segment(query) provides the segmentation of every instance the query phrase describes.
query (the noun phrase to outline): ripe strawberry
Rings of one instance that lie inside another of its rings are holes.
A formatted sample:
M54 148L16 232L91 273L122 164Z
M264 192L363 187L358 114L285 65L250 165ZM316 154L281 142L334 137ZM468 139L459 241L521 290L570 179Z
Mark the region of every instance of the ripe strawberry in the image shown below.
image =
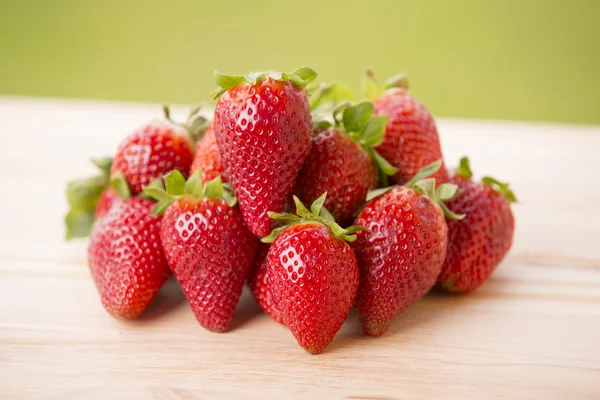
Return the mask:
M105 216L115 203L121 201L121 199L115 190L111 187L107 187L102 193L98 200L94 213L94 219L97 220Z
M309 151L312 132L312 125L309 105L306 90L302 88L317 75L310 68L301 68L290 74L269 72L251 74L246 77L215 74L217 82L221 87L216 97L221 96L215 110L214 123L215 136L219 147L224 167L235 190L245 222L254 235L263 236L269 234L273 225L267 214L269 211L278 212L282 211L295 182L298 173Z
M270 213L273 218L286 221L291 224L273 230L272 234L261 240L272 243L268 256L268 281L273 301L284 322L289 328L301 347L311 353L320 353L331 341L349 314L355 299L359 281L359 274L356 257L348 243L356 238L352 235L359 227L343 229L334 222L329 221L320 216L325 197L325 193L311 205L311 212L294 196L297 215Z
M235 200L229 190L224 190L220 176L203 186L200 178L201 172L197 170L187 182L179 171L174 171L165 177L166 191L154 188L147 188L144 193L153 197L159 201L154 211L158 213L164 212L160 235L167 259L175 276L179 282L199 323L208 330L219 332L226 331L230 324L246 278L255 257L258 241L245 226L240 210L235 205Z
M402 74L388 80L386 91L382 94L375 81L371 71L367 71L366 82L367 97L372 100L375 108L375 115L385 115L389 117L383 142L375 149L399 171L393 180L399 184L407 182L423 167L437 160L442 158L441 146L434 118L421 102L408 93L408 82ZM446 183L449 179L448 173L443 162L440 168L433 176L437 184Z
M282 324L284 324L283 318L273 302L268 279L268 254L270 246L266 244L261 244L253 267L249 273L247 281L250 291L258 304L264 311L276 321Z
M485 176L480 184L471 180L472 175L467 157L461 159L459 168L450 180L460 188L460 194L447 205L455 211L468 214L463 220L448 220L449 242L447 256L437 283L439 287L448 292L457 293L468 293L478 288L492 273L508 252L512 244L514 229L514 218L509 204L516 201L515 196L507 184Z
M314 201L324 192L329 193L324 206L331 212L335 219L344 225L351 221L353 215L364 202L369 191L377 188L378 170L386 175L394 175L397 171L372 148L382 142L387 118L384 116L371 118L374 110L372 102L362 102L354 106L345 106L341 121L334 117L334 125L320 131L313 136L311 149L303 167L298 176L294 192L302 202L309 203ZM340 115L340 107L337 107L333 115Z
M455 185L444 184L435 189L435 179L421 179L434 173L442 165L440 160L422 169L406 186L397 186L372 192L369 197L375 196L358 215L355 224L365 226L366 230L357 233L357 240L352 244L360 263L361 281L356 304L364 332L372 336L380 336L386 331L395 316L401 313L428 292L435 283L446 255L447 239L447 227L444 218L444 211L451 217L460 218L449 211L441 202L452 197L457 189Z
M223 183L227 181L225 177L219 149L214 134L213 122L214 112L214 108L204 104L200 104L192 108L188 121L188 125L196 142L196 152L188 176L192 176L197 170L201 170L201 176L202 182L208 182L221 175Z
M208 182L220 175L225 183L227 180L224 175L224 170L219 150L214 133L213 127L211 123L197 145L196 153L189 172L190 176L199 169L202 174L201 178L202 182Z
M65 218L67 241L73 238L89 236L94 220L99 218L105 214L111 206L114 198L114 192L108 188L109 183L112 158L106 157L101 159L91 160L101 173L95 176L83 179L79 179L68 182L66 190L66 196L69 207L69 211Z
M131 319L137 317L154 298L163 284L171 274L160 241L160 226L161 218L151 213L154 202L137 196L116 203L104 217L100 219L91 235L88 250L88 264L105 309L108 313L117 318Z
M190 138L190 132L187 126L173 123L170 119L168 108L164 107L165 120L155 120L137 129L124 140L119 147L113 161L111 175L115 175L118 172L122 173L126 179L133 194L138 194L149 184L154 180L174 170L187 174L193 159L193 144Z

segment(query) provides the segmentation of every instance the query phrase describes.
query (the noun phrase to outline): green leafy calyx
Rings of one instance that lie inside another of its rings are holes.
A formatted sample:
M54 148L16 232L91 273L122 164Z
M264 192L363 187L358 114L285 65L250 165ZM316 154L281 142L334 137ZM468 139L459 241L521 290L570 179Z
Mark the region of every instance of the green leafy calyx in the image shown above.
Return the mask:
M378 83L371 69L368 69L363 78L363 92L366 98L370 100L375 100L383 95L384 91L399 90L407 90L409 86L408 81L404 73L400 73L388 79L383 87Z
M507 198L510 203L515 203L518 201L514 193L510 187L509 183L503 182L488 176L486 176L481 179L482 183L489 186L493 189L502 194ZM455 171L457 175L461 176L467 179L471 179L473 175L470 165L469 159L466 157L462 157L458 167Z
M470 167L470 162L468 158L469 157L461 157L459 165L455 172L457 173L455 174L462 176L462 177L467 179L471 179L473 175L472 171Z
M214 108L204 103L200 103L193 106L190 110L187 121L183 123L174 121L171 116L170 107L165 104L162 107L165 121L174 126L179 128L183 128L187 133L190 140L190 144L193 150L198 141L202 138L212 122L214 112Z
M373 116L374 110L373 102L367 101L363 101L354 105L344 106L336 110L337 123L353 139L365 147L372 148L379 146L382 142L384 137L386 124L388 120L388 116ZM341 112L341 119L338 117Z
M366 202L373 200L373 199L382 195L394 188L394 186L387 186L389 187L380 188L373 190L369 191L366 198Z
M94 214L98 201L102 194L109 184L109 179L112 162L112 157L105 157L97 159L92 159L92 163L99 169L100 174L86 178L73 180L67 183L66 190L66 197L69 208L67 215L65 216L66 236L67 240L80 237L85 237L90 234L94 220Z
M215 71L215 81L219 87L212 95L214 99L218 98L225 92L230 89L243 83L248 83L253 85L261 81L266 78L270 78L279 81L288 81L299 87L305 87L316 78L317 74L314 70L308 67L300 67L291 72L278 72L274 71L254 72L244 76L225 75Z
M430 178L431 175L438 171L442 164L442 158L422 168L405 186L410 188L427 197L433 202L438 204L448 219L462 219L466 216L463 214L454 214L444 203L453 199L459 194L457 185L445 183L440 185L436 188L436 183L435 178ZM375 190L368 193L366 201L370 201L375 198L384 194L393 188L393 186Z
M377 167L380 173L380 180L384 179L388 176L394 176L398 171L374 149L383 142L388 116L373 116L374 112L374 107L372 102L368 101L363 101L353 105L349 101L345 100L335 106L331 112L331 118L327 119L322 118L317 120L321 128L327 128L333 126L343 131L352 139L360 145L369 155Z
M446 183L439 185L436 189L436 179L429 177L438 171L442 164L442 159L440 159L422 168L405 186L413 189L419 193L427 197L433 202L439 204L444 213L447 218L458 220L465 218L465 214L454 214L445 204L445 202L454 199L459 193L458 185Z
M187 122L184 125L188 131L190 136L195 143L202 139L202 138L210 126L212 122L214 114L214 107L204 103L199 103L191 108Z
M408 90L409 86L408 80L405 74L404 73L400 73L393 76L386 81L386 83L385 88L389 90L390 89L397 89Z
M127 181L125 177L122 172L118 171L112 175L110 179L110 185L117 194L118 194L121 199L125 200L131 197L131 191Z
M311 95L309 99L313 124L313 131L317 132L323 129L326 129L335 125L334 109L335 111L340 104L351 105L355 100L355 96L352 90L348 85L341 83L329 83L322 82L317 87L307 89Z
M322 82L312 90L308 89L311 94L309 101L312 111L322 108L331 111L336 105L343 101L349 101L353 102L357 100L351 88L347 84L335 82L331 83Z
M296 214L286 213L279 213L269 212L269 217L276 220L283 221L285 225L274 229L269 235L262 238L261 241L264 243L272 243L279 234L290 226L310 222L315 222L324 225L331 231L334 236L349 242L356 240L356 232L365 228L361 226L352 226L347 228L343 228L335 222L333 218L323 205L325 201L327 193L326 192L317 199L311 205L310 210L295 196L293 197L296 209Z
M371 69L367 69L363 77L363 92L366 98L370 100L375 100L379 98L383 94L383 90L377 81Z
M515 194L510 187L509 183L499 181L491 177L487 176L483 177L481 181L485 184L491 187L495 190L503 194L507 198L510 203L515 203L518 201Z
M150 185L144 188L143 194L148 197L157 201L156 205L153 208L152 212L158 215L162 215L168 206L172 204L177 199L186 196L198 200L205 198L222 198L231 207L235 206L237 202L229 183L223 183L220 176L219 176L203 185L200 170L198 170L186 181L183 175L178 170L174 170L163 177L164 183L164 189L157 185Z
M110 172L112 167L113 158L111 157L104 157L100 158L94 159L91 160L93 164L97 167L105 178L107 178L110 176Z

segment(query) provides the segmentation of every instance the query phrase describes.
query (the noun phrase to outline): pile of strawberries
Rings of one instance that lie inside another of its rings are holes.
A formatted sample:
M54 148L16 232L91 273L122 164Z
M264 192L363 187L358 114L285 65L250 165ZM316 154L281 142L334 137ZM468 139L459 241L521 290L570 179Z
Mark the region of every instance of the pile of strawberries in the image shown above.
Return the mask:
M88 264L105 309L116 318L133 319L142 313L172 273L176 277L199 323L208 330L222 332L229 328L245 282L260 306L276 321L288 327L302 348L314 354L323 351L356 305L365 334L380 337L394 319L435 286L449 293L469 293L485 282L512 245L514 220L509 204L516 199L507 184L488 177L474 182L467 159L463 157L457 170L449 174L444 164L435 122L427 108L408 92L406 79L401 75L389 80L384 91L367 72L365 88L368 101L353 102L345 84L312 84L317 74L306 66L289 73L267 72L238 76L216 75L218 102L213 110L206 105L193 108L185 124L174 123L165 107L165 118L142 125L122 142L114 157L94 161L101 171L97 176L70 182L66 188L70 211L66 217L67 238L89 236Z

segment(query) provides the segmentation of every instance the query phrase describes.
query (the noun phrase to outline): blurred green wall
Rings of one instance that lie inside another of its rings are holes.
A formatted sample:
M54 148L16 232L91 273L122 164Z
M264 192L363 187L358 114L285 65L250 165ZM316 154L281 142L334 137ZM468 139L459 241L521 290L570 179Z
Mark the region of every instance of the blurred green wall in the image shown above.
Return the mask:
M400 71L408 72L413 92L427 104L435 115L480 118L557 121L600 124L600 1L509 0L503 1L398 1L310 0L290 2L259 0L186 1L124 0L95 1L89 0L0 0L0 94L73 97L161 102L193 103L204 98L214 89L212 70L234 73L265 69L287 70L306 64L316 69L323 80L342 80L359 89L361 74L365 67L372 67L381 79Z

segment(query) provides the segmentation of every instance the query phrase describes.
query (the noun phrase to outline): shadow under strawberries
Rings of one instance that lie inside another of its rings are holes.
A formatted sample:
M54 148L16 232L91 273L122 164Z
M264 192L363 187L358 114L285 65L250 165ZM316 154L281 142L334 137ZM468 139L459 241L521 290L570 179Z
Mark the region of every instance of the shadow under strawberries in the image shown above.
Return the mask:
M248 291L245 286L243 292L237 307L232 321L230 326L229 331L233 331L242 327L259 315L264 312L262 310Z
M466 295L454 295L448 294L436 288L434 288L426 295L403 313L396 317L390 326L388 330L383 336L393 337L400 335L404 332L417 328L423 328L427 329L430 324L439 319L449 317L451 309L465 307L470 303L477 301L476 294L468 296Z
M164 316L185 305L187 301L179 284L175 278L172 275L163 286L156 297L136 320L139 321L151 321L159 319Z
M466 295L451 295L434 288L426 295L393 320L388 330L380 337L370 337L363 333L357 310L353 309L350 315L330 345L325 349L324 353L343 351L350 348L367 349L377 341L381 344L385 342L401 345L403 341L410 342L411 338L409 332L413 334L417 331L425 332L431 327L439 324L443 320L448 319L451 324L452 315L459 312L461 308L468 309L470 305L488 297L487 290L483 286L479 291Z
M183 307L189 308L188 302L179 284L175 278L171 276L161 289L158 294L152 302L140 316L134 320L137 323L153 322L166 316ZM245 287L235 312L234 317L228 330L228 332L234 331L245 325L253 319L262 313L262 311Z

